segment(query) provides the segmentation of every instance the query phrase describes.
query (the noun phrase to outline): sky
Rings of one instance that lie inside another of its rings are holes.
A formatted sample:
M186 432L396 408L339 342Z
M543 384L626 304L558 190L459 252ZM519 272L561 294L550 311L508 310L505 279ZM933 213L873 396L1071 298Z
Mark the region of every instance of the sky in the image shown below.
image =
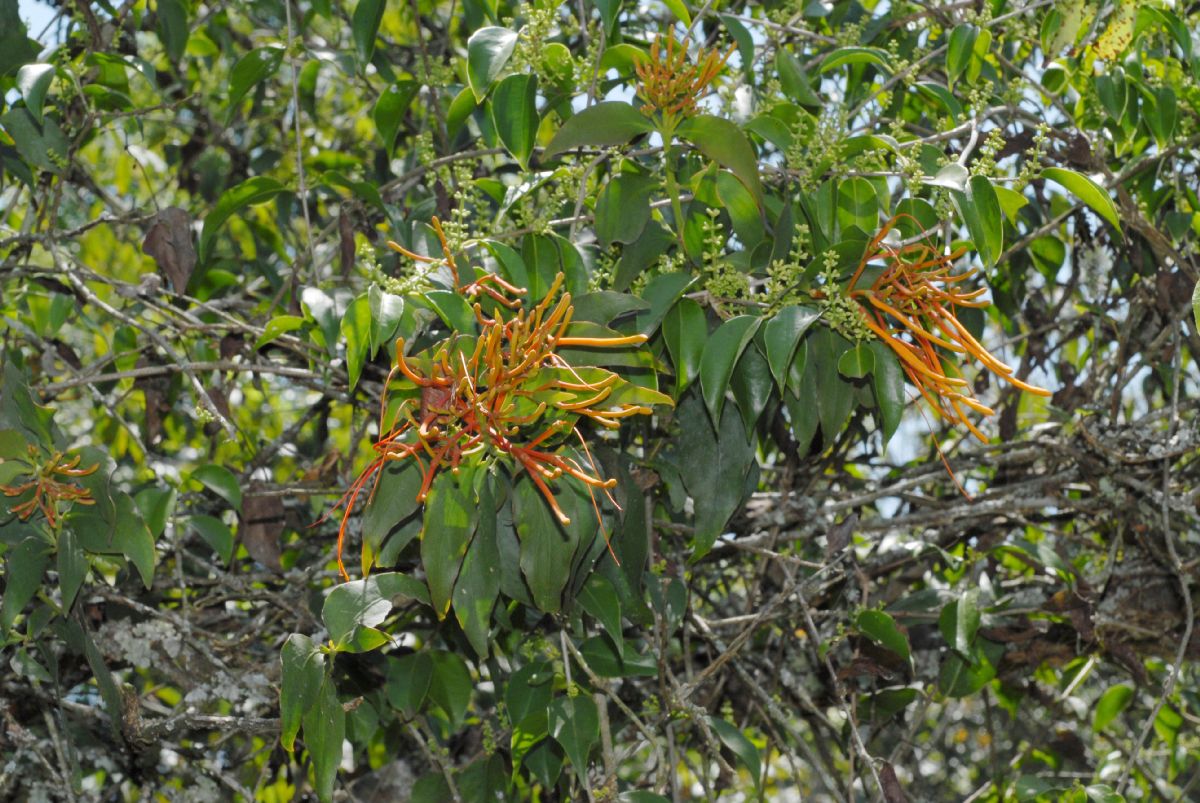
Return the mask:
M40 0L18 0L19 16L26 25L28 33L31 37L38 38L54 16L55 10L50 6Z

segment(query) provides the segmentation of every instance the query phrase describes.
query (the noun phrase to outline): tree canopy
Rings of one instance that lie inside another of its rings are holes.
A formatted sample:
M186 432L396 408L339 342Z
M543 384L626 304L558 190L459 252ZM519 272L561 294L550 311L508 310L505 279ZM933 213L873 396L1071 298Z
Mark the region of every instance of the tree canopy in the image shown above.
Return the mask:
M1170 2L629 0L396 2L131 0L60 5L45 30L28 30L16 0L0 0L0 652L0 798L18 800L541 800L1098 801L1190 799L1200 795L1198 397L1200 233L1200 8Z

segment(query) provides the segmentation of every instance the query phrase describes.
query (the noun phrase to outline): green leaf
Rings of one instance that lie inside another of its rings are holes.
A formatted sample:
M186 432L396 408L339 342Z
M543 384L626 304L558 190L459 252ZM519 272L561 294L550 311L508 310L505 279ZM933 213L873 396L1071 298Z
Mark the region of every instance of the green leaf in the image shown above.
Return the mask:
M1199 280L1193 290L1192 299L1192 305L1194 317L1198 328L1200 328L1200 282Z
M782 309L764 325L764 340L768 363L777 385L782 389L785 385L787 374L797 347L803 335L820 316L820 311L812 307L792 305Z
M951 33L948 44L946 59L948 81L951 88L966 69L972 57L975 44L980 32L979 27L973 24L965 23L955 27Z
M0 3L0 78L5 77L24 64L37 58L42 46L28 36L26 27L22 19L23 6L14 0L6 0Z
M890 75L892 71L889 61L890 57L887 51L876 48L860 47L844 47L830 53L822 61L818 71L825 73L845 65L864 64L870 64L877 67L886 74Z
M1090 178L1072 170L1052 167L1042 170L1042 177L1055 182L1073 194L1094 211L1110 223L1119 233L1121 230L1118 212L1107 191Z
M341 321L341 335L345 344L348 378L348 389L353 390L360 376L364 361L369 355L372 318L368 294L362 294L353 300L347 307Z
M352 36L360 63L364 65L370 62L374 51L376 37L386 6L386 0L358 0L352 18Z
M504 693L504 698L511 720L518 723L525 721L531 714L547 712L552 695L554 674L549 664L542 662L535 662L522 667L511 675ZM546 730L535 734L539 739L546 734Z
M226 122L230 122L238 109L240 103L249 91L262 81L271 76L278 70L285 52L284 46L280 44L271 44L250 51L240 58L231 71L229 82L229 95L227 103Z
M612 582L599 573L594 573L588 579L577 599L582 608L600 624L611 639L619 654L623 657L624 642L621 625L621 609L620 598Z
M721 419L721 412L734 367L746 346L753 338L761 319L755 316L743 315L726 320L710 337L705 345L699 368L699 373L704 401L713 421L718 423Z
M390 704L398 710L411 717L419 711L427 696L432 681L433 669L433 662L428 652L419 652L401 656L388 662L385 692Z
M423 294L426 299L441 319L453 330L460 333L470 333L475 331L476 319L473 311L462 295L457 292L442 290L432 290Z
M604 101L582 110L565 121L542 153L542 161L548 161L563 152L580 146L591 146L606 147L624 144L636 136L654 131L654 124L632 105L617 101Z
M668 311L662 322L662 333L676 372L675 392L677 397L698 375L708 333L706 315L703 308L694 300L687 298L680 298L676 304Z
M665 315L687 289L697 281L697 277L683 272L658 274L650 279L641 295L644 301L649 302L650 308L637 316L637 331L650 337L657 330ZM654 226L648 226L647 231L651 230Z
M171 62L178 62L184 54L190 34L189 30L187 9L182 0L157 0L158 36Z
M837 219L843 233L852 226L867 234L873 234L878 227L879 213L879 203L874 186L867 179L860 177L852 177L838 184L838 196Z
M854 387L842 378L838 369L842 355L851 348L851 344L830 328L821 326L809 335L808 340L810 344L808 358L811 364L815 383L817 413L826 442L831 442L845 426L854 408Z
M479 512L478 525L465 554L453 592L453 607L457 620L475 651L482 659L488 655L488 639L492 613L500 588L500 557L496 534L496 505L489 479L485 478L477 502Z
M517 32L501 27L485 27L476 31L468 40L468 83L477 102L481 101L508 61L515 47L518 37Z
M322 618L334 646L339 648L350 643L358 627L373 628L382 623L391 611L393 597L400 595L411 597L412 579L396 573L374 574L364 579L344 583L335 587L326 598L322 610Z
M362 521L362 539L376 555L382 548L384 541L397 525L409 518L421 505L417 498L423 478L422 474L413 460L399 461L388 461L379 471L378 483L364 509ZM415 537L419 530L409 530L409 538ZM395 545L402 549L403 545Z
M382 346L390 346L405 312L404 297L385 292L376 285L372 284L368 291L369 307L371 322L370 347L369 353L373 357Z
M587 664L599 677L610 678L639 677L656 677L658 673L657 662L653 654L641 652L632 644L627 645L619 654L606 637L599 635L586 640L580 647L580 652Z
M537 86L537 76L525 74L515 74L507 77L494 87L491 99L491 109L493 122L502 143L524 169L528 169L530 156L536 141L539 119L536 106Z
M678 19L686 26L690 26L692 21L691 16L683 0L663 0L664 4L671 12Z
M526 473L522 471L513 484L513 518L520 541L520 567L536 607L549 614L560 610L562 593L570 576L570 569L578 542L578 530L574 527L563 527L552 514L548 504ZM564 489L558 496L563 497L568 491Z
M170 518L174 512L177 496L175 489L170 487L164 488L149 487L140 491L134 499L136 507L146 524L152 536L156 539L162 535Z
M656 182L645 176L634 174L621 174L608 182L597 198L595 212L595 232L601 246L606 248L614 242L627 243L635 242L641 235L651 217L650 198Z
M471 538L476 529L478 510L474 500L469 498L452 474L442 472L434 481L425 503L424 525L421 535L421 555L432 604L439 619L444 618L449 611L454 584Z
M965 222L979 256L985 267L993 267L1003 251L1003 215L998 199L990 181L984 176L976 175L969 179L966 192L952 190L952 195Z
M588 764L587 758L590 752L600 739L598 707L590 696L581 693L574 696L559 697L550 705L548 712L548 727L551 735L563 748L568 758L580 776L586 775Z
M209 262L217 232L228 218L248 206L260 204L269 200L286 190L285 186L275 179L264 176L256 176L241 183L223 193L212 210L204 220L198 248L198 259L202 265Z
M321 802L331 801L338 768L341 762L345 735L345 711L338 697L331 677L325 677L316 698L315 705L303 715L304 741L313 762L315 781L314 785Z
M1130 703L1133 697L1133 688L1126 684L1117 684L1107 689L1095 704L1092 725L1093 731L1098 733L1104 730Z
M229 527L220 519L206 515L193 515L188 519L188 523L217 554L225 565L229 566L232 559L234 548L234 537Z
M44 571L49 561L49 548L45 541L35 536L28 536L5 554L6 569L3 607L0 611L0 635L7 636L14 622L25 606L32 598L41 584Z
M18 71L16 81L17 88L25 102L26 107L33 118L40 126L43 121L42 112L45 96L56 73L55 65L42 63L36 63L23 65Z
M1015 225L1018 219L1019 210L1028 204L1029 200L1022 194L1007 187L999 186L992 186L1000 206L1010 223Z
M812 107L820 107L824 105L814 91L800 61L788 51L781 48L776 52L775 67L784 93L797 103L803 106Z
M33 166L57 175L61 175L68 161L70 145L55 120L49 117L44 119L39 126L28 109L18 107L11 109L0 117L0 125L14 141L18 154Z
M281 743L289 752L293 751L295 738L299 731L302 719L316 701L324 676L324 656L308 636L293 633L286 640L281 652L282 673L280 691Z
M709 716L708 721L710 726L717 734L723 744L734 753L743 767L748 771L754 784L755 790L761 793L762 774L761 760L758 750L745 734L730 722L715 716Z
M69 611L73 604L75 597L87 574L89 567L88 561L73 529L65 526L59 533L57 551L57 566L63 611Z
M694 549L692 559L697 560L709 551L743 498L747 477L756 467L754 452L740 416L733 408L725 407L718 430L710 426L700 401L690 393L680 405L677 415L678 420L689 422L681 431L674 443L670 458L679 471L687 491L694 501Z
M939 619L939 627L948 644L956 651L964 656L969 656L981 621L981 616L978 606L979 589L973 588L965 591L958 599L947 604L943 609Z
M904 387L905 375L899 359L891 348L875 339L868 344L873 354L872 384L885 446L891 439L901 422L906 402Z
M228 468L215 464L208 464L198 468L192 472L191 479L198 482L229 503L232 509L240 512L242 507L242 492L238 478Z
M1110 785L1104 784L1093 784L1085 787L1085 793L1088 799L1092 803L1125 803L1126 799L1123 795L1117 793Z
M677 135L691 143L707 157L730 170L752 194L757 204L761 207L763 203L762 188L758 173L758 159L753 147L743 132L735 123L720 117L702 114L686 119L676 130Z
M838 371L842 376L853 379L862 379L872 372L874 367L874 355L868 343L860 343L842 354L838 361Z
M744 350L735 368L730 384L747 432L753 432L755 425L764 412L771 397L774 386L767 361L758 348L752 347Z
M464 661L457 655L443 651L434 651L429 654L432 662L432 671L429 689L429 697L450 717L452 730L456 730L462 721L470 701L473 685L469 671Z
M857 615L855 625L859 631L887 649L895 653L906 660L910 657L910 648L907 636L900 630L892 616L885 612L877 610L864 610Z
M410 79L402 79L392 85L380 95L371 113L380 139L386 150L389 157L393 156L396 137L408 109L420 88L420 83Z
M280 315L274 317L267 322L262 333L255 342L255 350L271 342L288 332L297 330L304 325L304 317L292 315Z

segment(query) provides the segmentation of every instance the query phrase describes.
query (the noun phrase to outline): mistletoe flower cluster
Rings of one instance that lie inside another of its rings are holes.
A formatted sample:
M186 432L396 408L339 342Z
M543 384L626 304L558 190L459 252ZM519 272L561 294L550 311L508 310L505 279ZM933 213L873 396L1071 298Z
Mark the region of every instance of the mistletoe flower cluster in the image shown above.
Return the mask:
M564 276L559 273L542 299L526 310L520 298L527 293L491 272L462 284L457 263L437 218L432 221L444 249L440 260L415 254L392 242L389 247L418 262L442 262L450 271L455 289L472 304L480 334L454 333L421 354L405 356L405 338L397 339L395 358L381 405L379 438L374 445L375 458L357 478L341 502L347 503L338 538L338 566L345 577L342 552L350 512L366 483L390 461L413 460L423 474L416 501L424 502L438 473L447 469L456 474L463 461L501 461L528 473L558 520L565 525L571 522L558 503L549 484L565 475L583 483L594 497L594 489L610 490L617 480L601 478L577 424L583 417L604 428L618 428L623 418L652 413L651 404L671 404L670 397L631 384L617 374L598 367L572 365L558 350L636 346L645 342L645 335L619 336L593 324L572 325L571 293L561 292ZM588 467L564 451L573 434L587 456ZM388 389L394 386L408 394L394 410L388 401ZM485 312L483 297L493 309Z
M646 114L661 112L664 117L673 119L692 116L698 112L697 101L704 96L733 53L733 47L722 56L717 50L703 50L693 59L689 57L687 44L675 40L673 30L669 30L666 37L659 35L651 45L648 59L642 59L634 67L640 82L637 93L644 103L640 110Z
M977 438L986 443L988 439L970 420L968 409L988 417L995 412L977 399L967 381L947 370L945 352L972 358L1019 390L1041 396L1052 395L1047 390L1027 384L1013 375L1013 369L996 358L975 338L955 314L958 307L985 308L989 302L980 300L987 288L965 291L958 287L977 273L974 269L955 274L953 262L962 252L942 255L925 242L892 247L883 241L899 219L892 219L875 235L848 286L848 295L860 301L865 325L896 353L907 376L933 409L946 420L961 423ZM886 266L868 288L857 286L869 262L882 260Z
M0 491L7 497L17 497L32 491L29 498L11 508L11 512L23 521L28 520L40 509L50 528L55 528L59 520L59 503L64 502L85 505L95 504L90 491L73 483L61 481L58 477L70 478L87 476L98 470L99 464L80 469L81 456L68 458L61 453L55 453L46 461L39 463L37 447L30 445L28 451L32 468L29 481L16 485L0 485Z

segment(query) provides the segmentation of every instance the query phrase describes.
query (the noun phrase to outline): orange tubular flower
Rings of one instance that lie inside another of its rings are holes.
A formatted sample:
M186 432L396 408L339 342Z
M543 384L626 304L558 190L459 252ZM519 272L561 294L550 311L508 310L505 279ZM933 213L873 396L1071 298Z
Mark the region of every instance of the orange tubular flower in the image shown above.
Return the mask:
M455 290L471 300L483 293L496 302L496 313L489 319L478 301L472 304L480 331L478 338L455 333L432 349L432 356L406 357L403 337L396 340L396 354L381 403L380 436L374 445L375 456L334 507L345 506L338 537L338 566L343 577L349 578L341 559L349 517L357 499L373 476L377 489L381 469L390 461L414 459L423 475L416 501L425 501L437 474L445 468L456 472L464 457L491 455L508 458L514 466L526 471L559 522L570 524L548 484L565 475L585 484L600 518L593 488L609 492L617 481L602 478L575 423L583 416L609 428L620 426L617 419L653 412L644 402L670 403L669 397L643 389L633 390L620 376L599 367L574 368L556 351L561 347L618 347L645 343L645 335L622 337L569 336L573 311L570 292L560 292L565 277L559 272L544 297L526 311L518 297L527 292L490 273L464 284L438 219L432 222L445 252L441 260L412 253L391 242L392 249L423 263L442 262L451 272ZM420 394L401 403L388 421L387 389L394 380L411 385ZM575 432L592 467L590 472L574 459L557 451L566 435Z
M644 102L641 110L646 114L661 112L665 118L690 117L698 112L697 101L704 96L731 56L735 47L722 56L717 50L701 50L693 61L689 56L686 44L675 40L673 30L668 30L667 37L657 36L650 48L649 58L640 60L634 67L640 82L637 94Z
M29 499L12 507L10 511L24 521L30 519L36 511L41 511L50 527L55 528L59 520L58 502L65 502L93 506L94 501L89 490L72 483L62 482L55 477L80 477L92 474L99 468L99 464L79 469L80 456L68 459L64 454L56 452L44 463L38 466L35 461L30 481L14 486L0 485L0 490L6 497L16 497L32 490L33 494ZM36 461L38 450L32 445L27 448L31 459Z
M865 325L896 353L907 376L933 409L948 421L962 423L979 441L989 440L968 417L967 409L988 417L995 412L975 398L965 379L947 374L944 356L938 350L970 356L1019 390L1047 397L1051 392L1028 384L1013 376L1013 370L988 352L956 317L957 307L985 308L989 302L979 300L985 289L966 292L955 287L975 274L975 269L953 275L953 263L964 251L943 255L927 244L921 243L892 247L882 242L901 217L890 220L871 242L848 286L848 295L861 301ZM867 289L857 286L869 262L882 259L887 266Z

